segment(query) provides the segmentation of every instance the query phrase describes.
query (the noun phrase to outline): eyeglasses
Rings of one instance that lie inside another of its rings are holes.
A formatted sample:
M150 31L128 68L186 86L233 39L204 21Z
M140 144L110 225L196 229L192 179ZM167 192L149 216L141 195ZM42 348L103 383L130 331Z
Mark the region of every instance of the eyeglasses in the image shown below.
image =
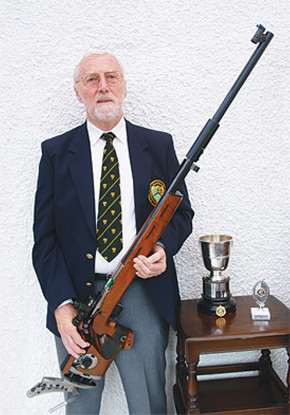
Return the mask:
M83 85L86 88L94 88L98 86L101 78L101 75L98 73L91 73L85 75L81 77ZM113 86L117 86L121 84L123 76L120 72L105 72L104 75L106 81L108 85ZM75 82L78 83L79 81Z

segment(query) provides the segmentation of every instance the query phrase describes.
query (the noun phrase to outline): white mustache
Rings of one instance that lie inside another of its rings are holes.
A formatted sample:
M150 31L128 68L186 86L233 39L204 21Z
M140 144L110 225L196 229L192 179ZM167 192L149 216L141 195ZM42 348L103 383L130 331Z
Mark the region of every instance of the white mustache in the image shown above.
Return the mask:
M96 94L94 101L96 105L99 101L105 100L109 100L114 102L114 104L117 104L118 103L116 97L112 94L98 94L97 96Z

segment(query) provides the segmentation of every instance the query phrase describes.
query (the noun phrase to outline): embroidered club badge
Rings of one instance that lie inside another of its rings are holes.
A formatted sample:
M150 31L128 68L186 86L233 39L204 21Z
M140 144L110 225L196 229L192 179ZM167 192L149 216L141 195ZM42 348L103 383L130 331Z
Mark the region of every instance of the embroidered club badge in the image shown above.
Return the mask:
M158 178L150 183L148 198L150 202L155 207L165 192L166 188L165 184L160 180Z

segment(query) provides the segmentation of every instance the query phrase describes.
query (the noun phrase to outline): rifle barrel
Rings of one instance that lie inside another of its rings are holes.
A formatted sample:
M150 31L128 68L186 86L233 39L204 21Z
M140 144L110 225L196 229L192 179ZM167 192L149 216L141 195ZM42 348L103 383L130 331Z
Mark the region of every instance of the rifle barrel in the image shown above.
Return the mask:
M236 81L228 93L212 119L209 119L193 144L182 163L168 190L168 192L172 193L176 191L192 167L193 163L197 162L206 147L215 133L219 126L220 121L241 88L258 61L274 35L268 31L265 35L261 36L259 44L237 79ZM195 166L194 170L198 172L198 167Z
M259 44L249 60L241 73L231 89L228 93L223 102L215 114L213 120L219 123L221 119L232 102L243 85L246 80L258 61L274 35L270 32L267 32L263 41Z

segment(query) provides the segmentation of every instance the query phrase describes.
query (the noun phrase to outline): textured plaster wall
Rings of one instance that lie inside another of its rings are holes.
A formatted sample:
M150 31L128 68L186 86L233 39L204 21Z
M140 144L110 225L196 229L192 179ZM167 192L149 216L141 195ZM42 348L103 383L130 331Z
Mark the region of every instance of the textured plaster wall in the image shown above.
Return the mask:
M52 335L45 328L45 304L31 264L33 205L41 141L72 128L84 121L84 112L74 96L71 77L75 65L85 52L105 49L117 54L125 66L129 92L125 109L126 117L134 123L172 132L178 157L182 159L205 123L215 112L255 48L250 41L257 23L262 23L275 37L224 118L219 129L199 164L201 169L198 175L191 173L186 180L195 214L193 233L176 259L182 298L200 297L201 279L205 271L199 254L198 237L205 234L224 233L234 236L234 246L228 270L231 277L231 290L234 296L250 294L255 282L265 277L271 289L271 293L290 306L289 289L289 57L289 0L223 0L201 1L158 0L119 1L81 0L43 1L1 0L1 13L1 186L1 413L5 415L47 414L49 409L63 399L60 395L49 395L29 400L24 393L45 375L54 377L59 375ZM102 415L128 414L123 392L116 370L112 365L107 374L107 388L103 398ZM247 360L258 357L258 352L202 356L202 364ZM174 413L171 390L174 382L175 336L172 332L168 354L168 385L169 413ZM274 364L284 381L286 374L286 354L283 349L272 352Z

